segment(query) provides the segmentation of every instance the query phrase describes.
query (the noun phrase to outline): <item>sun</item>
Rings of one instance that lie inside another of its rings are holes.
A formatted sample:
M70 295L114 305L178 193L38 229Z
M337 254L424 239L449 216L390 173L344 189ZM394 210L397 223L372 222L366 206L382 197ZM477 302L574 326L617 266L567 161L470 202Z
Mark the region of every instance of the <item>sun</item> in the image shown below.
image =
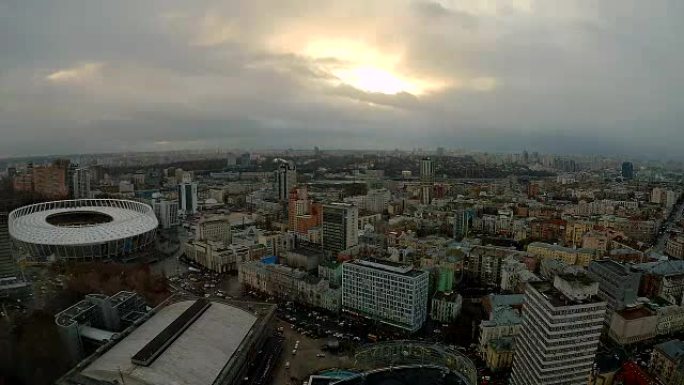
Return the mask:
M423 91L416 85L395 75L388 71L379 68L369 67L357 67L355 68L334 70L333 74L343 83L365 92L372 93L379 93L393 95L404 92L414 94L419 94Z

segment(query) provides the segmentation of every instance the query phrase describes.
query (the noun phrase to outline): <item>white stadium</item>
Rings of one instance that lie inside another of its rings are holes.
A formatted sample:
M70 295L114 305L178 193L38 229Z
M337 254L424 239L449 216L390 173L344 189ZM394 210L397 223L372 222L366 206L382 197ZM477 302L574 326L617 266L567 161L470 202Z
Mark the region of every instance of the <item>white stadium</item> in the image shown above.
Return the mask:
M154 243L158 221L151 207L143 203L127 200L105 199L78 199L47 202L30 205L11 211L8 220L8 226L15 250L20 258L24 257L31 261L78 260L125 259L134 254L145 249Z

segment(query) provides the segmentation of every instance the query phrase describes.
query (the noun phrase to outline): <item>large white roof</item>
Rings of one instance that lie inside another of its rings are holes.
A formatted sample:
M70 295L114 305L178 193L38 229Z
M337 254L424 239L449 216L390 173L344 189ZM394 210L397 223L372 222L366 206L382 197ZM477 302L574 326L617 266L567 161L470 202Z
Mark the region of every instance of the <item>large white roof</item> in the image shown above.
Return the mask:
M225 365L236 352L240 344L246 337L257 320L256 316L246 311L230 305L215 302L175 340L147 367L137 365L131 362L131 357L135 354L195 302L188 300L166 306L84 369L81 374L96 379L108 381L120 380L122 376L126 384L169 385L211 385L216 379Z
M107 199L84 199L80 200L70 200L41 203L23 207L12 212L9 218L9 232L14 239L28 243L51 245L84 245L97 244L127 238L146 233L155 229L158 225L157 218L149 205L134 201ZM109 216L113 219L109 222L79 227L56 226L47 222L47 217L70 212L93 212Z

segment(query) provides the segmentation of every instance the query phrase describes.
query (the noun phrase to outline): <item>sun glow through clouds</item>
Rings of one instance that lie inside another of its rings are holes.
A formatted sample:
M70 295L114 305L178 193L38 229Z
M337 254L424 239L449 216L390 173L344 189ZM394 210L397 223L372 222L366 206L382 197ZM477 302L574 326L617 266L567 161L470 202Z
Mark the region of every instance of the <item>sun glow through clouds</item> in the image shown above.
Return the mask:
M389 94L391 95L406 92L416 95L422 93L418 87L402 79L387 71L378 68L368 67L359 67L348 69L338 69L331 72L343 83L351 86L365 92Z

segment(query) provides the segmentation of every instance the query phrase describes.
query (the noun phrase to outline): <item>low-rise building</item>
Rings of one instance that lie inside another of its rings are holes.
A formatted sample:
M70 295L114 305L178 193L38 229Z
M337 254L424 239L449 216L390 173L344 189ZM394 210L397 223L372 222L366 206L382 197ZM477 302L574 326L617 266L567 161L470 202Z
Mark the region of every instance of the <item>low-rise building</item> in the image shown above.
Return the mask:
M258 261L250 261L240 265L238 277L240 283L251 289L285 300L290 300L305 305L322 308L334 312L339 312L341 305L341 289L330 284L329 280L311 275L302 270L282 265L268 264Z
M226 245L222 242L212 241L205 242L201 241L189 241L184 246L184 253L186 258L199 264L207 269L220 273L234 272L238 270L238 266L243 262L260 258L265 255L265 248L261 245L232 244Z
M526 253L503 247L487 246L475 246L468 250L464 262L464 272L466 277L471 281L484 286L498 287L502 281L502 269L505 261L511 258L516 258L520 260L526 256Z
M229 217L221 215L217 216L204 217L197 223L197 239L203 241L218 241L229 245L232 241L232 236L231 225Z
M656 327L656 333L659 335L669 335L680 332L684 330L684 307L682 306L668 304L656 305L652 302L650 305L656 312L658 319Z
M680 305L684 291L684 260L667 260L669 261L650 262L633 265L633 268L641 272L642 274L639 292L640 296L651 298L661 297L672 304Z
M671 257L679 259L684 259L684 236L678 236L670 237L667 241L666 246L665 253Z
M501 282L500 286L503 291L507 291L519 293L524 293L526 283L541 280L533 272L529 270L529 266L515 258L509 258L504 261L501 272Z
M680 385L684 383L684 342L675 339L656 345L653 351L649 365L649 369L652 374L665 385Z
M655 337L658 317L655 313L644 307L626 309L614 312L610 320L609 337L621 345L626 345L639 342L650 339Z
M588 270L591 277L599 283L599 296L605 300L608 304L608 308L612 311L621 310L628 306L632 306L636 304L641 277L641 273L637 271L633 271L628 265L621 264L609 259L595 260L589 265Z
M592 249L586 249L582 248L578 249L538 242L534 242L528 245L527 252L532 255L536 256L542 260L547 259L552 259L559 260L571 265L576 265L586 267L597 257L596 251Z
M485 351L485 361L489 369L495 372L508 369L512 366L515 350L515 341L514 337L503 337L496 339L490 340Z
M524 295L499 295L491 294L483 298L483 306L487 315L487 319L480 322L479 350L483 355L490 340L506 337L514 336L518 334L522 320L521 315L521 311L524 300Z

